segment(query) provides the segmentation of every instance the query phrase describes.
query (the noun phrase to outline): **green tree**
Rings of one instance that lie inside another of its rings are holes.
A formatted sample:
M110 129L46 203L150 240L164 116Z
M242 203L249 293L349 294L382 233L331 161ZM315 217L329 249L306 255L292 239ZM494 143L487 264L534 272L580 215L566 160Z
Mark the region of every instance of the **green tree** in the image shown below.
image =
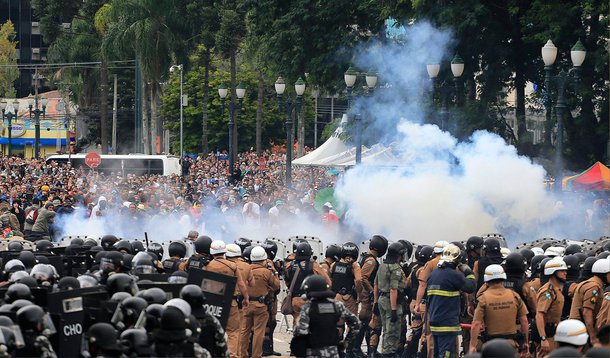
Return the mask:
M16 93L14 86L14 82L19 78L19 71L16 66L14 67L7 67L17 65L17 52L16 47L17 43L15 39L16 34L12 22L9 20L0 26L0 66L4 67L0 70L0 97L15 97Z

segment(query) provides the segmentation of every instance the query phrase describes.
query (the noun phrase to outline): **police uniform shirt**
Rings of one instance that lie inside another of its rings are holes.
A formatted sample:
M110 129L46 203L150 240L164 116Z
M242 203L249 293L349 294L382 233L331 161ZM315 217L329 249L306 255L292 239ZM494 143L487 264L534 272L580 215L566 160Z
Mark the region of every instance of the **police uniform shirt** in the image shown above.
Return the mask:
M383 263L379 268L376 277L376 282L378 286L380 293L388 293L391 289L404 290L406 286L406 279L402 270L401 266L398 264L387 264Z
M254 280L253 275L250 264L246 263L242 258L229 258L225 260L232 262L238 267L238 272L246 286L250 287L254 285ZM241 293L238 286L236 286L236 295L241 295Z
M478 304L474 314L473 321L478 321L483 323L488 335L508 335L517 333L517 318L527 315L528 311L521 298L513 291L502 286L498 287L488 287L478 298Z
M523 285L522 289L522 293L529 311L531 312L535 312L536 310L537 290L535 286L530 282L525 282Z
M271 294L280 288L280 283L278 277L265 265L257 262L252 264L251 265L251 269L254 279L254 285L249 289L249 293L252 298L256 297L263 297ZM257 300L253 298L250 302L256 306L264 305L264 302L260 302L262 299Z
M596 328L599 330L610 322L610 285L605 290L602 301L600 309L596 318Z
M564 303L564 297L560 289L552 285L551 282L548 282L540 288L537 295L536 311L543 314L545 324L558 324L561 320L561 316Z
M376 258L373 255L369 254L360 263L361 272L362 278L362 292L361 301L366 302L370 301L369 297L371 292L373 291L373 286L375 279L376 273L378 269L379 264Z
M435 270L438 269L438 264L440 260L440 255L437 255L437 256L428 261L424 266L424 267L420 272L418 278L419 281L426 282L431 273Z
M582 320L581 311L587 308L591 309L593 312L593 317L596 317L599 311L601 304L604 284L600 278L594 276L589 279L581 283L577 289L572 304L572 308L570 312L570 318Z

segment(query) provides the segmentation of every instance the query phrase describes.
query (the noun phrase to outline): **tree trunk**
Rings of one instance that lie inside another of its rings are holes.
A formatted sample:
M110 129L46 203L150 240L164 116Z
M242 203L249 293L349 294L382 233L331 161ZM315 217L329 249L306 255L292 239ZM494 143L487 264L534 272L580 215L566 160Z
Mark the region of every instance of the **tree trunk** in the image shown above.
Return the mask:
M256 124L256 150L257 156L261 156L262 152L262 125L263 111L264 89L264 78L262 70L258 70L258 92L257 101Z
M515 75L515 84L516 98L515 111L517 123L517 135L519 143L518 148L528 144L523 142L527 140L526 116L525 107L525 81L523 72L521 68L517 68Z
M231 102L237 103L237 99L235 90L237 85L236 78L236 55L234 51L230 56L230 68L231 84L230 88ZM234 162L238 165L237 161L239 149L238 148L238 115L239 111L235 110L234 115L234 119L235 123L233 133Z
M210 55L210 50L206 48L204 56L204 80L202 112L202 153L204 158L206 158L208 154L208 135L207 131L208 111L209 89L209 77Z
M108 154L108 136L107 115L108 93L108 71L107 62L103 59L101 63L100 74L100 124L101 154ZM113 147L113 151L117 150Z
M301 106L298 112L297 116L298 120L297 135L298 148L296 157L298 158L304 155L305 132L305 97L303 97Z
M151 154L150 137L150 120L149 109L150 111L149 87L150 85L146 84L146 81L142 81L142 128L142 142L144 150L144 154Z
M159 127L157 105L158 105L157 100L157 91L153 82L150 86L150 108L151 112L150 119L151 127L150 125L151 147L151 154L158 154L159 152L157 148L158 139L159 135Z

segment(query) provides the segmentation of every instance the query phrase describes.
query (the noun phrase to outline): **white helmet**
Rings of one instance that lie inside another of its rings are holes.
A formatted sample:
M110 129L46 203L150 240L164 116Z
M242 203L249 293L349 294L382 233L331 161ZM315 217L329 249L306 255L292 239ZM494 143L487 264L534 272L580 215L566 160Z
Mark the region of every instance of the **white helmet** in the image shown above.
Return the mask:
M557 342L562 342L570 344L576 346L584 346L587 342L589 337L587 331L586 327L584 323L578 320L572 319L568 319L563 321L562 321L557 325L555 334L554 339Z
M256 247L253 247L250 253L250 261L252 262L263 261L267 259L267 255L265 250L263 247L259 246L254 246Z
M443 241L438 241L434 244L433 249L434 254L443 253L444 249L449 245L449 242L442 240Z
M502 258L506 258L511 252L511 250L507 248L502 247L500 251L501 252Z
M504 270L501 265L495 264L491 264L493 265L490 265L485 268L484 277L484 282L487 282L493 280L502 279L506 280L507 276Z
M557 249L557 247L549 247L544 251L544 255L550 257L555 257L560 256L560 254Z
M593 264L591 272L594 273L600 273L604 274L610 272L610 260L606 258L607 259L600 259L598 260Z
M184 315L184 316L188 318L191 314L191 309L192 311L190 304L184 300L180 298L173 298L166 302L163 306L166 307L174 307L179 309Z
M210 253L211 255L222 254L227 252L226 244L221 240L214 240L211 244L210 249Z
M544 267L544 275L551 275L555 273L556 271L567 270L567 265L563 260L561 257L555 257L546 262L545 266Z
M535 256L536 255L544 255L544 250L542 248L538 247L532 247L531 249Z
M561 246L557 246L553 247L556 252L557 252L559 256L564 256L565 254L565 252L566 248Z
M232 243L226 245L226 252L225 256L228 257L240 257L242 254L241 248L237 245Z
M441 256L440 260L441 262L445 262L452 263L456 261L459 256L461 252L460 248L457 246L453 244L448 244L444 249ZM435 249L436 251L436 246Z

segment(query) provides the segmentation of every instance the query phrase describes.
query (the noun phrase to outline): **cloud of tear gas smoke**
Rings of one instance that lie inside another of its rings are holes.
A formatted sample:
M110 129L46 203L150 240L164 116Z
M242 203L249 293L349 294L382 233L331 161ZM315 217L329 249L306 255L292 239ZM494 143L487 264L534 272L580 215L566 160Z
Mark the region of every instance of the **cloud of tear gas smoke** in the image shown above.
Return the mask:
M336 194L347 205L349 220L367 234L384 233L392 240L402 238L420 243L431 244L438 240L466 240L469 236L497 232L505 234L511 245L538 237L541 225L553 219L555 201L543 186L545 172L542 167L534 164L527 158L518 156L515 148L508 145L497 135L481 131L474 133L468 141L461 142L435 125L422 124L426 111L423 101L430 96L426 64L433 60L446 63L452 42L450 32L435 29L429 23L417 23L407 28L406 40L403 44L381 45L368 45L370 51L356 60L360 67L379 69L380 77L389 80L391 88L378 89L373 98L356 105L356 112L366 107L366 113L370 114L372 125L384 133L383 142L392 142L399 159L400 166L392 168L363 165L348 171L337 187Z

